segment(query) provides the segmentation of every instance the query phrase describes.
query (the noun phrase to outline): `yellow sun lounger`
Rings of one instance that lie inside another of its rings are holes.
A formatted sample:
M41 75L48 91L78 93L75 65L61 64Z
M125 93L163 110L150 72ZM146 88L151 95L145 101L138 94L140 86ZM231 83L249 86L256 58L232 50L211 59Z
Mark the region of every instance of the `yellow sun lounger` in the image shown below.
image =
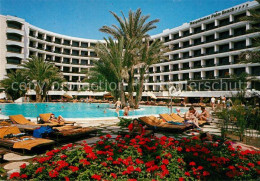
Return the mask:
M45 139L39 138L35 138L31 136L26 136L9 138L5 138L5 136L10 134L14 135L21 134L20 130L15 126L11 126L7 127L4 127L0 128L0 145L3 146L11 147L15 149L31 150L32 148L41 146L45 145L49 145L54 143L54 141L52 140Z
M29 120L28 120L22 115L11 115L13 116L9 116L9 118L12 122L14 124L28 125L43 126L52 126L50 127L54 126L56 126L59 124L55 123L39 124L34 123Z
M45 123L50 123L50 121L49 120L52 114L53 113L45 113L43 114L39 114L40 119ZM73 121L64 121L64 124L72 124L72 125L76 123Z
M183 118L178 115L174 113L171 113L170 116L175 120L179 122L184 122L184 118Z

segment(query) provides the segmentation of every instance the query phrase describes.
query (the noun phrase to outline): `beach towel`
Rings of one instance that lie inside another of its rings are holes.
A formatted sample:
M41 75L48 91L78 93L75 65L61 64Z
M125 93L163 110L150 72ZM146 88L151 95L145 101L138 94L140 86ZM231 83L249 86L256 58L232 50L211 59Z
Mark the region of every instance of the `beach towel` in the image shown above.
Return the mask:
M19 129L17 128L19 127L11 126L9 127L4 127L0 128L0 138L4 138L6 135L11 134L17 134L21 133Z
M48 134L53 132L54 131L51 127L47 126L42 126L38 129L35 129L33 132L33 136L37 138L42 138L43 134Z
M13 148L18 149L22 149L31 150L33 147L45 144L49 144L54 142L54 141L46 139L37 138L35 139L30 139L18 142L15 142L13 146Z

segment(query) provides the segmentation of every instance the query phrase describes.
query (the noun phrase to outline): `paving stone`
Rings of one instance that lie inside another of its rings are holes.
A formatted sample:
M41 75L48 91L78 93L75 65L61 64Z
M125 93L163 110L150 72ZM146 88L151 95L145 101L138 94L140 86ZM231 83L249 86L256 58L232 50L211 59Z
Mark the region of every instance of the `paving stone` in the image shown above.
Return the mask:
M20 169L20 166L25 163L27 165L29 165L29 162L11 162L13 163L9 163L4 166L4 169L8 170L19 169Z
M23 156L13 153L8 153L4 155L4 160L11 161L18 161L23 160L30 159L36 156L37 155L31 156Z
M77 141L76 144L82 144L84 140L85 141L87 142L85 143L92 144L93 144L100 140L100 138L98 137L93 137L91 138L86 139L79 141Z

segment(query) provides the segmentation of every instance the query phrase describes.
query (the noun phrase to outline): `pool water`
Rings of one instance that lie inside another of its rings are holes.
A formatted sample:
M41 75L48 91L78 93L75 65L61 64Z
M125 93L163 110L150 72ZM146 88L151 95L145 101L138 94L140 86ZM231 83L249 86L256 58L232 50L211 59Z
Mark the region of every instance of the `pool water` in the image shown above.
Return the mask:
M38 116L42 113L54 113L56 116L61 115L65 118L87 118L110 117L117 117L115 110L110 108L114 105L105 104L91 103L93 104L85 103L25 103L23 104L0 104L0 107L2 110L0 114L7 115L5 116L22 114L26 117L34 118ZM136 110L132 110L129 112L129 116L135 116L146 115L166 113L170 113L170 108L163 106L140 106L140 109ZM186 112L188 108L181 108L181 112ZM120 116L123 116L123 110L120 110ZM173 108L173 112L176 112L175 108ZM103 112L106 110L106 113Z

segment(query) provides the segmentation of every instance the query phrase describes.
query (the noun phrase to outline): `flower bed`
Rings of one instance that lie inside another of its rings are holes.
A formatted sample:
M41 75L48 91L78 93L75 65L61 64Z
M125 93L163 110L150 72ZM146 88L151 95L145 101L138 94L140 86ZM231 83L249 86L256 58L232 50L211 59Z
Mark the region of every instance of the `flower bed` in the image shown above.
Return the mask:
M72 143L59 149L48 151L45 156L34 159L34 164L27 165L21 165L21 172L12 174L9 179L60 180L114 180L118 179L125 180L142 180L146 179L151 180L160 180L164 179L173 180L191 180L198 179L202 180L219 179L256 179L260 173L260 153L253 151L240 151L231 147L229 141L223 144L213 143L203 143L195 136L178 141L172 138L163 137L161 138L145 138L138 136L132 139L128 134L124 137L118 136L115 140L111 140L111 135L101 136L101 140L92 146L85 144L75 147Z

